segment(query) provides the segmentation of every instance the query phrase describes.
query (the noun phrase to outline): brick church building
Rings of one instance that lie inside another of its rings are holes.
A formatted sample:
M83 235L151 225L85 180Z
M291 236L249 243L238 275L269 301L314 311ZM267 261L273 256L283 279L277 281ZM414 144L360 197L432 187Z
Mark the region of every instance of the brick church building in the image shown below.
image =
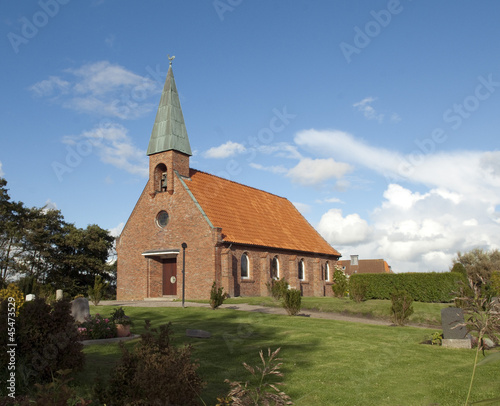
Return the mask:
M148 298L181 298L184 274L185 299L208 299L214 280L231 296L268 296L267 284L274 278L285 278L293 288L300 289L304 296L330 296L332 291L330 286L334 267L340 257L340 253L330 246L287 199L197 170L189 168L189 159L192 154L172 70L170 65L160 101L147 152L149 159L149 179L132 212L117 242L118 267L117 272L117 300L142 300Z

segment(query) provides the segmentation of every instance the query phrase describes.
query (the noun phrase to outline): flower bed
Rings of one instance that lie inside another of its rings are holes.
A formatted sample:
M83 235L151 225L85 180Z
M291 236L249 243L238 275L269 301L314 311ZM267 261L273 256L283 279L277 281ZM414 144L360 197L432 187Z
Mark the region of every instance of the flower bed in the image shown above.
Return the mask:
M84 322L80 324L78 328L78 332L80 336L80 340L92 340L101 339L112 338L117 336L117 331L116 326L113 320L104 317L98 314L87 317Z

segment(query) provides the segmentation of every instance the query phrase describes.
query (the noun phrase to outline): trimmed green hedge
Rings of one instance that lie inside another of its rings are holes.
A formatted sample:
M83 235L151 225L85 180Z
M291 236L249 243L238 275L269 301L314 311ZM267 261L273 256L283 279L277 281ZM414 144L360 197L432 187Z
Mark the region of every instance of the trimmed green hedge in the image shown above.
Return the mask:
M431 273L410 273L388 274L355 274L350 277L349 284L349 291L355 290L357 285L367 285L365 299L391 299L391 293L395 290L406 290L412 297L415 301L431 303L442 303L454 301L455 293L458 289L458 281L465 281L465 277L461 274L456 272L439 273L433 272Z

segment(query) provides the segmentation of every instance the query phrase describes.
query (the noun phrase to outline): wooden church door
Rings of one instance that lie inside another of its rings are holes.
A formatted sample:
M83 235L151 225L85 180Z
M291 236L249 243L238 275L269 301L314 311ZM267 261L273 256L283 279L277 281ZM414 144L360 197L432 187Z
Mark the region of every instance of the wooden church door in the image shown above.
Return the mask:
M172 295L177 295L177 275L176 262L176 258L169 258L163 260L163 295L171 296Z

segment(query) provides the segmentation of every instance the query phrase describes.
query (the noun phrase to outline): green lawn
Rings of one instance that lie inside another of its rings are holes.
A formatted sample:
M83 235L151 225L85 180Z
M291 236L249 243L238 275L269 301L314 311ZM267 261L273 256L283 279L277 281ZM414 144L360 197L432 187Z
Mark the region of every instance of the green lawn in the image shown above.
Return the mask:
M154 326L172 321L177 345L185 343L193 345L193 356L200 365L199 372L208 385L202 396L206 405L215 405L216 396L227 392L228 388L223 379L247 380L247 373L241 365L243 361L253 365L259 363L258 350L281 347L286 393L290 395L296 405L456 405L464 403L472 370L474 351L450 349L419 344L437 330L409 327L388 327L336 321L245 312L228 309L186 308L137 308L127 307L126 312L136 321L132 331L139 333L143 330L142 320L151 319ZM119 353L117 344L87 346L84 351L87 355L87 368L77 376L76 382L81 393L88 391L94 378L99 372L106 378ZM492 363L478 368L472 399L477 400L499 396L498 364ZM212 333L211 339L193 339L185 337L186 328L204 329ZM91 309L92 313L110 314L112 307L101 306Z
M391 300L369 300L359 303L357 303L347 298L343 299L338 298L320 297L302 297L302 309L316 310L326 312L331 312L348 314L379 319L390 320L390 316ZM441 324L441 309L453 305L449 303L427 303L413 302L414 312L410 319L410 323L429 325L434 325L440 328ZM271 306L281 306L280 302L276 301L271 297L239 297L224 300L224 304L232 304L247 303L252 305ZM207 303L209 301L198 301Z

